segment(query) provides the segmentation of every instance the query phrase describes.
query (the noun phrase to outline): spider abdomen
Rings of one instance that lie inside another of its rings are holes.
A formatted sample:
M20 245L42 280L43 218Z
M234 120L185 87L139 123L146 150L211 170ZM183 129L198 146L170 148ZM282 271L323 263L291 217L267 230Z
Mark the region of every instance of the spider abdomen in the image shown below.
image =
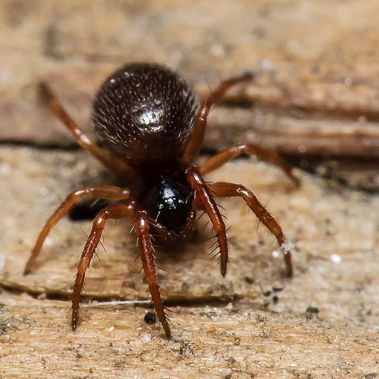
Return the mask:
M107 79L97 94L93 110L93 125L99 144L117 153L122 157L132 166L137 169L156 168L179 161L186 142L192 130L196 113L197 103L196 98L191 89L184 79L168 69L158 65L146 64L128 64L115 72Z

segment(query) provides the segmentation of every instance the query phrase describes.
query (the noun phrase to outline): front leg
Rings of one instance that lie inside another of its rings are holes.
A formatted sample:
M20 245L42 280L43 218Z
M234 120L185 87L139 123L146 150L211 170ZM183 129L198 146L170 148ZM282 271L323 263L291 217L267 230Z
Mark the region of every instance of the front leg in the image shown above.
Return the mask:
M153 247L151 241L149 219L145 211L137 211L135 223L135 228L137 236L141 259L144 272L149 288L152 300L159 319L164 329L167 340L171 338L171 332L164 310L156 275L153 251Z
M186 171L187 179L191 187L195 193L195 197L193 204L207 213L211 221L216 232L220 251L220 267L222 276L225 276L227 271L228 255L228 249L225 224L212 194L212 189L207 186L199 171L195 167L191 166Z
M30 273L35 261L40 253L43 243L51 230L70 210L76 203L83 199L90 198L99 198L109 200L127 200L130 196L130 190L121 188L114 186L108 186L103 186L90 187L78 190L77 190L69 194L66 198L47 221L44 227L40 233L27 263L24 269L24 275Z
M283 253L285 263L288 277L292 276L293 272L290 249L290 245L284 235L280 226L274 218L259 201L253 193L253 192L241 185L231 183L220 182L209 185L209 187L217 197L234 197L238 196L242 198L259 219L269 230L276 238Z
M103 232L107 219L117 219L129 217L132 217L134 212L134 202L129 204L117 204L111 205L99 212L99 213L93 222L92 230L88 238L82 254L77 269L77 273L74 285L72 305L72 318L71 325L73 330L77 329L78 322L80 298L86 272L90 264Z

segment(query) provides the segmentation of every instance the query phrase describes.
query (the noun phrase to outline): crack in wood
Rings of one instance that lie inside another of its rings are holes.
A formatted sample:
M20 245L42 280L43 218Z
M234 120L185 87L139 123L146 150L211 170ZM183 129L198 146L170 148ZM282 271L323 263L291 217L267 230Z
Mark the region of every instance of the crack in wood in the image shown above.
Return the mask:
M179 296L172 296L168 295L163 302L165 306L173 307L177 306L188 307L204 306L204 305L216 307L217 306L225 306L226 304L240 300L245 297L236 294L234 295L211 296L205 295L195 297ZM72 296L71 292L59 290L45 289L35 289L16 283L2 281L0 284L0 288L9 293L18 295L22 294L26 294L36 299L68 301L72 301ZM103 304L118 305L127 305L148 308L152 307L152 302L146 298L130 299L124 296L113 294L109 294L109 296L101 295L93 293L89 294L83 293L81 297L81 304L88 304L95 301L99 306Z

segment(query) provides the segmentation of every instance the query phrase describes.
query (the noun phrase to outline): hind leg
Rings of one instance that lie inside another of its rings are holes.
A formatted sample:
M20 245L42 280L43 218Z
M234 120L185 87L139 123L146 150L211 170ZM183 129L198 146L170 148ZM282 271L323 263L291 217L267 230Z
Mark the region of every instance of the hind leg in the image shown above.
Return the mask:
M222 81L216 89L212 91L206 100L201 105L196 117L194 128L186 147L182 159L184 163L191 163L199 151L201 147L204 138L207 122L207 118L212 106L216 103L220 101L227 91L231 88L236 85L253 79L253 76L250 72L242 75L238 76Z
M116 154L104 149L97 145L95 141L94 141L82 131L78 125L71 117L54 94L46 83L41 83L40 88L41 94L48 105L60 121L64 124L75 140L81 147L88 151L106 166L122 176L132 177L136 175L134 170L123 160Z

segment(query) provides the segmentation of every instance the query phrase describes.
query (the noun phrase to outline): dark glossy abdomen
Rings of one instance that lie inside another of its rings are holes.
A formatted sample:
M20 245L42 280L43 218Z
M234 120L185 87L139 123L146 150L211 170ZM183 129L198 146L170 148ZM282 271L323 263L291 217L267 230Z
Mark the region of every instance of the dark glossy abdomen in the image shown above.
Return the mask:
M176 164L182 153L186 142L192 130L197 106L196 98L185 80L169 70L159 65L143 64L129 64L117 71L108 78L99 91L94 103L93 116L93 125L99 144L118 153L127 160L129 164L138 169L165 167Z

